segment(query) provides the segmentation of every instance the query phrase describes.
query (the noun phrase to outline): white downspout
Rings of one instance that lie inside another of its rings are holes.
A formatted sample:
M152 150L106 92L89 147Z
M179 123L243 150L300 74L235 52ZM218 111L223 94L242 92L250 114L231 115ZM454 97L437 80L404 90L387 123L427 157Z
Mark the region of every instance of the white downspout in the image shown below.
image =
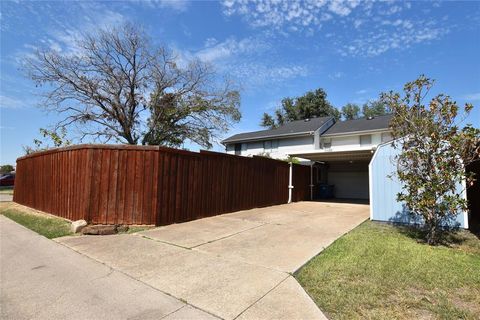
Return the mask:
M292 201L292 191L293 187L292 182L292 176L293 166L292 162L290 162L289 173L289 181L288 190L289 188L288 197L288 203L291 203Z

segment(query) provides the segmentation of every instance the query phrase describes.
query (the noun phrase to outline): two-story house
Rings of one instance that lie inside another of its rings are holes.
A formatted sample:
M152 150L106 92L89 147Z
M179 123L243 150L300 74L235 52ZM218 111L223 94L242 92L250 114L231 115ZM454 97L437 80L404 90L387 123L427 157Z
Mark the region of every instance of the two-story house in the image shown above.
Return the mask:
M312 165L313 177L313 184L323 184L333 186L335 198L354 199L369 199L369 178L368 165L378 145L391 139L391 131L389 127L391 115L374 117L343 121L337 121L332 117L322 117L290 122L276 129L251 132L234 135L222 141L226 148L227 153L245 156L268 154L273 158L284 159L290 156L299 158L303 163Z

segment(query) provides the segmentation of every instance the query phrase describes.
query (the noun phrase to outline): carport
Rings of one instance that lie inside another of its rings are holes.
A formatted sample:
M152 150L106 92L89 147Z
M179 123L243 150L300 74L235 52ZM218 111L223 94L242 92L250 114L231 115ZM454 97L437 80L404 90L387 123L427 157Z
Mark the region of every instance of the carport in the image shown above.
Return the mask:
M368 149L363 150L343 151L327 152L329 151L318 151L290 154L290 156L306 159L311 161L311 200L331 198L322 191L329 188L333 188L333 199L363 200L369 200L369 172L368 165L373 155L374 150Z

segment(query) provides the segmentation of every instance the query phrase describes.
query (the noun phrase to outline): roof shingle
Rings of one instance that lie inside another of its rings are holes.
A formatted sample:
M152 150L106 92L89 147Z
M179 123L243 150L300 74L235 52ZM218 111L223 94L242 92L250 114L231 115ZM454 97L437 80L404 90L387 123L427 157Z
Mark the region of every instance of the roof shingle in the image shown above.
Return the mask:
M390 126L390 122L392 118L392 114L387 114L389 115L377 116L371 119L364 118L342 121L337 122L322 134L322 136L337 135L366 131L375 130L388 129Z
M308 133L316 130L334 117L319 117L317 118L312 118L308 120L302 120L292 121L285 124L278 128L274 129L257 131L238 134L232 136L222 141L222 143L226 143L237 142L248 140L259 140L271 138L284 135L293 135L297 134Z

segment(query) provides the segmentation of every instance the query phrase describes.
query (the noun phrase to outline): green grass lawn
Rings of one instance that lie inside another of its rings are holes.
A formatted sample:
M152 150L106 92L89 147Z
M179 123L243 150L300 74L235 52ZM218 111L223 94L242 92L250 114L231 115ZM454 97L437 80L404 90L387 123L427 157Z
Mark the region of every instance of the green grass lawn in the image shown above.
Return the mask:
M335 242L312 260L295 275L300 283L329 318L338 319L480 319L480 240L468 231L461 231L448 237L449 245L432 247L419 242L407 228L399 227L367 221Z
M139 226L129 226L129 228L127 232L126 233L130 234L144 231L149 230L155 228L154 226L143 226L137 225Z
M0 207L0 214L1 214L22 225L50 239L70 235L73 233L70 230L70 223L62 219L39 214L30 213L24 212L18 209L9 207Z
M14 187L12 186L1 186L0 189L0 194L9 194L13 195L14 191Z

